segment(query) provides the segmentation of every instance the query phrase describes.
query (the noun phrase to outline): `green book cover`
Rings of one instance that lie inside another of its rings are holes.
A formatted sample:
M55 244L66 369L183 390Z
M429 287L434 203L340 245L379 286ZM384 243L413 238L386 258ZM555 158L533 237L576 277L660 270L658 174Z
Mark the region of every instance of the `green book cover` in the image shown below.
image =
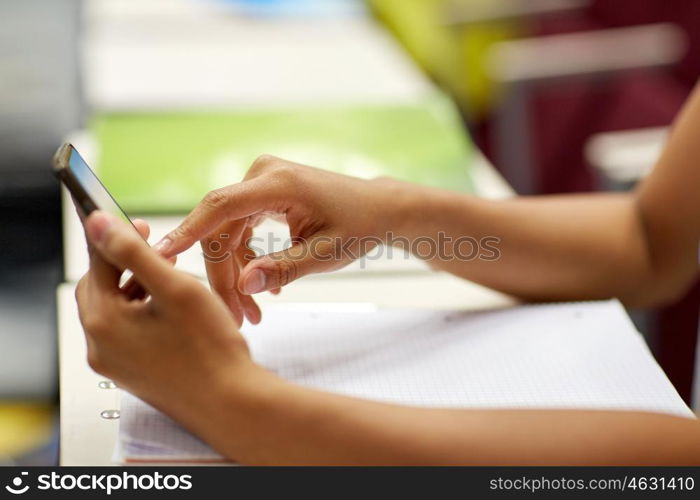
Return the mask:
M453 104L445 98L436 98L417 105L330 107L282 110L254 111L131 113L110 113L96 116L92 124L99 146L98 170L105 184L124 208L131 213L185 213L191 210L209 190L241 181L254 159L261 154L270 154L301 163L350 175L367 178L389 176L418 183L462 191L471 191L468 172L471 144Z

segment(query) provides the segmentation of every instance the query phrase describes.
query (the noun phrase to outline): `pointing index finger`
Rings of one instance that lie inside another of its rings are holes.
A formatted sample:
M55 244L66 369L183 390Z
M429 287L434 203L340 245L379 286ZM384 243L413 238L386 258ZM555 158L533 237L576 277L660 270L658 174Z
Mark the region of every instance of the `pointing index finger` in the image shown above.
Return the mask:
M213 232L225 222L244 218L269 208L268 204L276 202L272 186L263 184L260 177L252 180L218 189L209 192L179 226L164 237L153 248L166 258L181 253Z

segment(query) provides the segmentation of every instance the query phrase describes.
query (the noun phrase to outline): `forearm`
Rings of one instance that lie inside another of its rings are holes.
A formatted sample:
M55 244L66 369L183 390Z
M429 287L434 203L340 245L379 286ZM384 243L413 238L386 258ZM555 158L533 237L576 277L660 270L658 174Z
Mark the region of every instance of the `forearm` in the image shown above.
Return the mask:
M421 188L400 189L396 188L396 209L387 219L392 225L391 230L413 242L426 236L438 243L442 254L427 258L434 267L498 290L529 300L564 300L618 297L629 304L640 304L657 301L656 295L665 291L653 285L653 269L634 197L626 194L579 195L523 198L501 201L485 200L444 191ZM491 239L489 246L497 248L497 256L489 251L475 255L471 252L474 242L481 244L485 238ZM453 246L462 237L461 249Z
M544 410L456 410L412 408L373 402L324 393L288 384L277 379L272 384L261 383L258 391L247 400L223 398L220 403L220 415L228 415L228 421L217 428L209 424L210 438L226 456L245 464L334 465L405 465L436 464L493 465L619 464L700 464L700 426L696 420L646 413L623 412Z
M388 218L398 230L412 240L425 236L436 238L441 230L449 237L471 236L478 241L486 236L499 239L499 256L498 260L428 259L436 267L496 289L528 299L555 300L618 297L629 305L646 306L677 299L693 282L698 275L698 241L700 237L700 199L694 189L700 180L698 131L700 127L700 90L696 90L675 122L663 153L652 172L633 193L625 194L598 194L527 198L517 198L505 201L491 201L423 188L394 185L388 199L397 200Z

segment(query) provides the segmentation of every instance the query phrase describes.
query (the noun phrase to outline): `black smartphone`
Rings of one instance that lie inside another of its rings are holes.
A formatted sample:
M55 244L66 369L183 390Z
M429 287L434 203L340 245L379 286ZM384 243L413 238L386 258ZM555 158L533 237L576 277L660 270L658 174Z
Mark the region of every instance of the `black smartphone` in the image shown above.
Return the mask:
M54 173L70 192L74 201L86 217L95 210L102 210L120 218L132 225L132 221L120 206L74 147L70 143L65 143L58 150L54 156L53 161Z

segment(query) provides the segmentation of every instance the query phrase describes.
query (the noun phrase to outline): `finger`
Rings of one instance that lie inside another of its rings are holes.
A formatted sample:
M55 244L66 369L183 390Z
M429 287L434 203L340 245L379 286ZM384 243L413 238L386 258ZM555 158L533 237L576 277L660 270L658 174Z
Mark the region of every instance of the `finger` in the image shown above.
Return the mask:
M240 241L235 253L241 268L245 267L248 263L253 261L257 256L257 255L254 249L250 247L251 240L253 236L253 227L247 226Z
M98 294L106 292L112 294L119 291L119 285L123 270L113 265L103 257L99 250L95 250L90 256L90 266L87 278L90 285Z
M241 243L235 251L235 264L238 268L237 279L245 265L255 258L255 252L249 248L247 243L252 236L252 228L247 228L244 233ZM258 324L261 320L261 310L255 301L251 296L240 293L237 282L236 289L246 317L251 324Z
M121 288L123 294L131 300L141 300L148 295L141 285L137 282L132 275ZM143 239L147 241L150 234L150 227L147 222L141 219L135 219L131 222Z
M209 284L214 291L226 304L240 327L244 317L244 309L239 297L237 286L239 267L234 255L234 248L239 245L245 226L245 219L225 223L210 235L203 239L201 243Z
M121 289L122 294L127 297L130 301L137 300L141 300L145 299L148 295L148 293L132 276L127 282Z
M243 271L239 280L239 288L243 293L248 295L278 289L301 277L309 274L329 271L346 265L349 261L341 261L335 257L334 239L319 235L307 241L296 243L289 248L285 250L260 257L249 263Z
M142 219L134 219L132 222L134 226L142 237L146 240L148 240L150 233L150 227L146 221Z
M260 308L253 298L248 295L240 294L239 297L246 317L251 324L259 324L262 318L262 314Z
M279 183L265 181L264 177L255 179L216 190L210 192L196 208L189 214L181 224L162 239L154 247L165 256L176 255L191 247L195 243L202 240L226 222L245 218L258 212L266 210L271 210L279 206L281 198L284 194Z
M75 295L77 306L79 319L82 325L86 323L86 316L88 316L90 312L94 312L95 308L90 304L91 296L88 289L89 276L86 274L78 282L75 289Z
M80 281L84 281L84 285L79 287L80 290L84 290L89 282L97 279L110 284L112 288L117 287L121 273L120 271L107 263L104 260L95 250L93 245L87 233L86 222L86 215L80 204L71 193L71 197L78 216L83 226L90 265L89 272Z
M259 213L261 214L255 214L249 217L248 218L247 227L248 225L251 229L259 226L268 218L269 214L263 213Z
M89 298L89 295L87 291L87 286L88 278L86 274L77 282L75 290L75 296L78 306L80 315L81 308L87 307L87 302Z
M77 214L82 224L85 235L86 244L87 246L88 256L91 257L94 250L93 246L90 241L85 230L85 221L86 217L84 212L82 208L71 193L71 198L75 208Z
M144 299L147 295L146 291L136 280L134 276L131 276L127 281L121 288L122 292L125 296L131 300L139 300ZM177 255L165 260L174 267L177 261Z
M153 295L169 295L174 281L177 281L180 277L163 258L156 254L134 230L121 220L105 212L95 211L86 219L86 229L90 240L95 246L102 260L118 269L129 269L133 274L136 280L142 285ZM93 282L98 288L109 289L114 285L110 280L106 280L105 276L96 274Z

